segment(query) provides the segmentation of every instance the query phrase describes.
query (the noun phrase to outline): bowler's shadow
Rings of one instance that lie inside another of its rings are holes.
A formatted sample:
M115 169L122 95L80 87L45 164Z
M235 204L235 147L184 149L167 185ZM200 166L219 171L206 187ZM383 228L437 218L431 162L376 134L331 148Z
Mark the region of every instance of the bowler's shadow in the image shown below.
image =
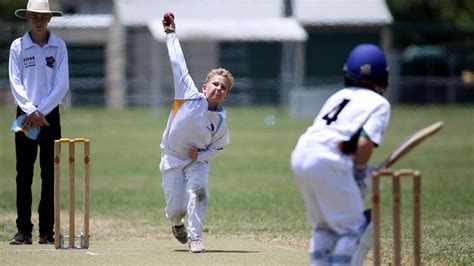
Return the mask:
M206 250L205 253L240 253L244 254L251 253L258 253L261 251L255 251L237 250ZM188 253L190 251L187 249L178 249L173 251L178 252L184 252Z

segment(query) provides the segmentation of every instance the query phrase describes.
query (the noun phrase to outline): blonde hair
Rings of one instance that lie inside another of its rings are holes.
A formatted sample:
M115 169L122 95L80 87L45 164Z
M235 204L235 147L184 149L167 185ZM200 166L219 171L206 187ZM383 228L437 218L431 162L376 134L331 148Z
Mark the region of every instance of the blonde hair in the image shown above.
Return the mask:
M227 85L229 86L228 89L230 91L234 84L234 78L231 73L226 69L222 68L218 68L216 69L212 69L207 75L205 82L206 84L213 76L218 75L219 75L225 78L228 84Z

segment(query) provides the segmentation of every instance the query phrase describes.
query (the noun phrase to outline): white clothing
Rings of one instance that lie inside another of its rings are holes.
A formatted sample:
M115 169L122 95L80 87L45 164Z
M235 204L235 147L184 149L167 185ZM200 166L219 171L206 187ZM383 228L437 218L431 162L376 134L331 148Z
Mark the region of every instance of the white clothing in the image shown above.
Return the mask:
M210 168L208 161L216 156L229 142L229 134L225 120L226 116L224 109L220 106L215 110L208 110L208 103L205 95L199 92L189 74L181 47L175 33L168 33L166 39L174 80L175 99L163 137L161 145L162 155L160 165L162 176L162 184L166 201L166 215L172 226L183 225L183 218L188 214L188 237L202 239L202 231L209 198L208 185L208 179ZM198 149L198 157L196 161L192 161L189 157L188 152L195 145Z
M378 145L381 144L382 138L390 117L390 104L385 98L371 90L363 88L346 88L337 92L329 98L323 106L320 112L314 121L313 125L307 129L306 133L301 136L298 145L305 146L310 146L318 143L332 146L336 146L342 142L347 141L362 127L368 135L372 142Z
M12 42L10 50L9 67L9 77L13 95L16 103L23 111L29 115L37 110L44 115L48 114L62 102L69 89L68 55L65 43L52 32L49 32L49 38L48 43L41 47L33 42L28 32L21 37Z
M338 236L333 230L328 227L321 227L313 230L313 232L310 243L310 248L311 266L323 266L330 265L327 256L330 250L332 250L338 238Z
M352 173L352 158L340 152L335 148L331 148L320 144L315 146L300 147L292 153L292 169L304 198L308 220L315 232L328 228L337 235L333 245L327 247L326 239L317 234L313 236L312 244L314 248L325 247L330 249L312 249L309 254L326 254L325 258L319 259L319 263L313 260L313 265L325 265L331 256L335 257L348 258L357 248L358 233L365 220L363 215L364 204Z
M293 173L298 183L304 199L309 223L314 228L311 243L311 260L313 265L349 265L353 255L357 249L360 237L363 232L365 220L364 213L364 203L353 175L353 157L340 151L340 144L349 140L355 135L359 134L362 129L375 144L380 144L390 116L390 105L387 100L380 95L370 90L363 88L346 88L337 92L328 99L313 123L300 138L291 156L291 164ZM328 234L320 234L325 231L333 232L336 236L332 245L328 246Z
M194 162L184 169L180 167L170 169L162 173L162 184L165 196L166 206L165 213L172 226L182 225L184 222L184 217L188 214L188 237L203 239L202 232L209 199L208 184L209 164L204 162Z
M352 266L360 266L364 265L364 261L372 245L373 233L373 229L372 222L370 221L367 227L362 234L360 238L358 247L352 258L351 263Z
M191 162L188 155L188 151L192 146L196 146L199 150L197 161L208 161L215 156L230 142L227 126L225 121L226 113L220 105L215 111L208 110L208 103L204 94L200 93L196 87L188 71L184 57L176 33L168 33L166 39L166 43L168 48L174 79L175 100L173 106L163 137L161 145L162 153L164 153L160 166L161 172L174 167L183 167Z

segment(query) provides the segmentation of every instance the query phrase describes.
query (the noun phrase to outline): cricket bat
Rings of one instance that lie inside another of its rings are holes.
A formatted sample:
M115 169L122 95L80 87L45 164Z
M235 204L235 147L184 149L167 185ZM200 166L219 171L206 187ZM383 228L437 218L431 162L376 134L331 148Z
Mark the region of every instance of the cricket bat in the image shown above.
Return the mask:
M434 123L415 132L411 135L405 140L389 154L383 162L379 165L378 169L384 169L388 168L408 153L427 138L437 132L442 128L444 124L442 121L437 121L439 122Z

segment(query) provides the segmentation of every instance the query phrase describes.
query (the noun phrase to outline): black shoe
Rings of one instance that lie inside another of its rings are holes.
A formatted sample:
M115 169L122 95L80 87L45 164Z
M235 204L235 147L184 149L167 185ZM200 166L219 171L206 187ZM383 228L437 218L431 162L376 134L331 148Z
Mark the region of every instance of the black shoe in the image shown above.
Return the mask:
M39 244L54 244L55 240L53 236L49 235L40 235L38 241Z
M18 231L15 235L10 241L9 243L13 245L30 244L32 244L32 237L31 233L24 233L20 231Z
M186 229L184 225L179 225L181 226L172 226L172 230L173 234L178 241L183 244L185 244L188 242L188 238Z

